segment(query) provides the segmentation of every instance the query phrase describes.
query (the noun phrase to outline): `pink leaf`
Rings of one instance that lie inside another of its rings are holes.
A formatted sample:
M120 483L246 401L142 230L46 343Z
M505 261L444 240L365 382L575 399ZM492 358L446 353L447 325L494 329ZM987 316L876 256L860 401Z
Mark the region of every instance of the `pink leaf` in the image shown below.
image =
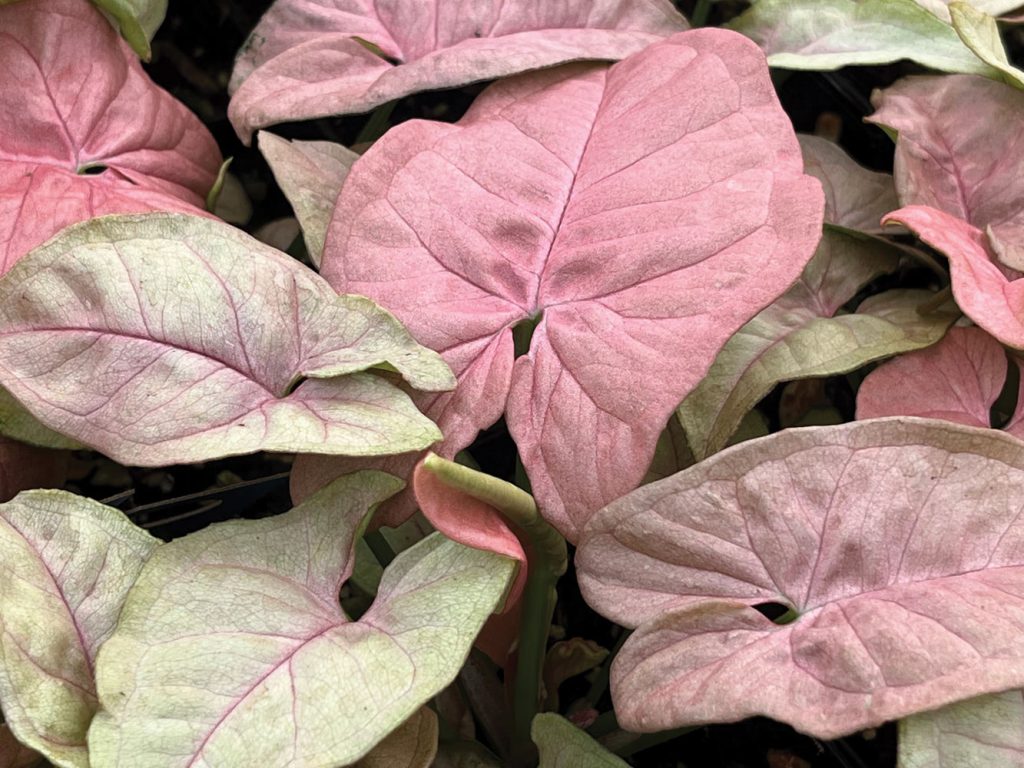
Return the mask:
M1024 156L1021 148L1024 138L1016 127L1024 117L1024 92L990 79L967 74L938 77L908 77L873 96L877 112L869 119L898 133L895 163L895 178L901 205L930 206L964 220L988 233L993 249L1005 265L1017 270L1024 269Z
M1007 369L1006 355L1001 345L980 328L954 327L949 330L943 340L932 347L903 355L882 365L866 377L857 393L857 419L902 415L942 419L971 426L990 427L989 411L997 399L1005 381Z
M953 294L957 303L966 315L1001 342L1015 348L1024 348L1024 282L1018 280L1020 275L1004 268L995 261L984 233L965 221L942 211L926 206L907 206L887 215L883 223L898 222L909 228L922 240L944 254L949 260Z
M222 158L210 133L186 108L149 80L136 56L94 6L83 0L30 0L0 7L0 273L8 270L18 258L66 226L102 214L161 210L197 212L215 179ZM86 170L107 168L98 175L86 175Z
M910 417L787 431L736 446L668 479L644 487L606 507L589 521L578 550L577 567L584 598L602 615L636 630L612 664L612 693L618 720L625 729L644 732L765 714L819 738L831 738L980 694L1024 684L1024 519L1020 514L1024 464L1019 441L996 432ZM775 624L751 606L779 602L797 614L791 623Z
M703 30L679 34L612 67L574 65L502 81L485 91L457 126L414 121L393 129L355 164L342 191L325 250L322 273L338 291L368 295L396 314L422 344L441 352L460 380L458 392L426 410L447 435L439 453L450 456L500 413L508 392L507 418L544 515L571 540L591 512L636 486L649 466L659 434L675 406L698 383L726 339L795 281L820 239L822 197L818 183L802 173L803 162L791 125L777 103L762 55L752 43L729 31ZM511 326L538 319L529 354L512 364Z
M280 122L367 111L391 100L420 91L458 86L582 59L618 60L687 26L668 0L595 0L551 3L544 0L478 0L471 4L449 0L399 0L383 5L370 0L278 0L261 20L237 59L230 89L235 93L228 112L233 124L246 143L254 129Z

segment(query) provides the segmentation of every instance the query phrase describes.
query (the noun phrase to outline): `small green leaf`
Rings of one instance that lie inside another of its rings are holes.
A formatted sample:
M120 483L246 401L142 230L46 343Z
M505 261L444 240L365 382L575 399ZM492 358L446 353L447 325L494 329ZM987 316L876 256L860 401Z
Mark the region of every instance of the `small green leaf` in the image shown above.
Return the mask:
M1003 74L1002 79L1007 83L1020 89L1024 89L1024 72L1011 64L1006 54L996 21L993 17L965 2L953 2L948 6L953 26L963 42L970 49L982 60Z
M882 64L908 59L943 72L979 74L999 79L998 73L981 60L966 46L950 26L911 0L761 0L727 26L750 37L764 49L771 67L806 70L834 70L845 66Z
M92 674L97 650L112 632L125 596L157 541L134 525L119 510L61 491L27 491L0 507L0 701L7 724L20 742L40 752L57 765L72 768L87 768L86 733L98 705Z
M119 26L123 37L143 60L149 61L152 53L150 43L165 18L167 9L167 0L92 0L96 5L115 19Z
M699 461L723 448L744 417L776 384L797 379L843 374L878 359L936 344L957 315L948 311L919 315L915 309L932 295L922 291L893 291L866 299L856 313L833 316L865 283L895 268L899 257L881 241L827 228L819 249L799 281L788 292L739 330L720 352L704 380L679 407L678 413L695 456Z
M540 768L628 768L628 764L606 750L588 735L561 716L552 713L538 714L533 720L531 735L540 752Z
M375 603L359 621L351 622L338 605L339 588L352 571L354 543L376 506L399 489L402 482L384 473L368 471L343 476L288 513L274 518L218 524L159 548L131 592L114 635L104 646L97 664L97 684L103 709L89 733L90 759L99 768L169 768L181 766L347 765L359 760L455 678L481 626L504 593L514 565L506 558L464 547L435 534L397 556L384 573Z

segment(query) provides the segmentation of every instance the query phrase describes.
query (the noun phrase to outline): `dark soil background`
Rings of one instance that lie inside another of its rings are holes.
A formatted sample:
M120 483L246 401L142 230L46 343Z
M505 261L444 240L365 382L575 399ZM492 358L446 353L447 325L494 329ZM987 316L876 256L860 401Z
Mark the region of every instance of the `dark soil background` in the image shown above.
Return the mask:
M240 143L227 119L227 85L234 57L270 0L171 0L168 17L153 44L153 61L146 67L154 79L197 113L212 131L252 204L252 216L244 226L249 232L292 213L259 152ZM198 465L151 470L127 469L93 454L81 453L74 458L72 489L119 506L159 536L172 539L224 518L273 515L288 509L287 476L291 457L261 454ZM896 765L896 730L894 725L825 743L799 734L788 727L760 717L738 724L702 728L629 757L631 764L648 768L875 768ZM893 145L881 130L862 121L871 112L870 93L918 70L911 63L885 67L853 68L831 73L774 72L780 99L799 132L815 132L838 140L860 163L878 170L891 170ZM555 620L570 636L588 637L609 647L615 642L614 628L585 607L570 571L560 586L561 599ZM483 86L477 85L450 91L421 94L398 102L390 118L391 124L415 117L451 121L459 118ZM289 138L324 139L350 144L365 136L367 115L277 126L273 132ZM502 422L483 433L470 451L486 471L511 480L515 453L506 428ZM816 385L816 393L845 419L853 418L853 386L844 377ZM708 23L717 25L736 14L745 4L725 0L711 5ZM773 428L780 426L781 387L759 406ZM566 704L587 691L586 679L564 685L561 698ZM689 18L694 0L676 0ZM1021 51L1014 31L1008 41L1013 52ZM601 709L611 709L606 693ZM302 255L299 241L290 251Z

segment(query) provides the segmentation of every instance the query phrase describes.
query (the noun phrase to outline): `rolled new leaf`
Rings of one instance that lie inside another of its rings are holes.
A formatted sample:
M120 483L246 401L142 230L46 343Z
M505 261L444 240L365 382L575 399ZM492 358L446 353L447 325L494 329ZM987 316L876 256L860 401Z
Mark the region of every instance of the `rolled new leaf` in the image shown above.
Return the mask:
M152 53L150 43L165 18L167 9L167 0L94 0L95 4L113 17L119 25L122 35L140 57L148 62Z
M1020 441L995 431L915 418L891 418L830 427L786 431L734 447L665 480L641 488L600 511L585 530L576 559L582 593L590 605L610 619L635 629L612 664L611 685L617 718L624 729L643 732L767 715L819 738L832 738L967 698L1024 685L1024 520L1020 514L1024 459ZM796 614L792 621L776 624L754 607L766 603L778 603Z
M361 296L337 296L327 283L294 260L223 223L176 213L103 217L68 229L18 263L0 284L0 383L45 426L130 465L160 465L199 461L263 450L375 456L421 449L441 437L436 427L421 415L404 392L384 378L364 371L376 367L399 371L414 388L445 389L455 382L440 356L418 345L393 316Z
M508 558L464 547L435 534L398 555L385 572L374 605L355 623L343 614L338 601L339 589L352 571L355 542L377 504L401 488L401 481L380 472L362 472L340 478L281 517L218 524L159 548L129 596L114 635L105 644L96 669L102 710L89 733L91 764L105 768L176 768L214 766L348 765L363 757L455 678L481 625L503 597L514 566Z
M113 631L125 597L157 541L130 522L119 510L61 491L27 491L0 507L0 703L8 726L20 742L42 753L54 764L68 768L87 768L86 732L98 706L93 669L98 648Z

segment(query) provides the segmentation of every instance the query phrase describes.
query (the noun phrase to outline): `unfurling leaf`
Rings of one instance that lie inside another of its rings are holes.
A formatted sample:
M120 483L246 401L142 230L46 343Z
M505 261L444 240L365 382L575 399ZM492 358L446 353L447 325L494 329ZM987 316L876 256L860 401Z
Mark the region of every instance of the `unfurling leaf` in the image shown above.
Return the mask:
M582 593L590 605L611 620L635 629L612 664L611 687L618 722L629 731L647 732L766 714L818 738L833 738L962 699L1024 685L1024 518L1020 514L1024 459L1020 441L996 432L923 419L897 418L787 431L736 446L668 479L640 488L594 515L583 534L576 559ZM774 623L754 607L774 603L796 614L789 623Z
M147 61L152 57L150 44L156 32L163 22L167 9L167 0L93 0L99 7L110 14L118 22L122 34L138 55Z
M205 218L166 214L101 218L70 228L17 264L0 283L0 383L45 426L92 447L125 464L164 465L267 450L376 455L421 449L441 437L435 426L420 414L404 391L366 370L386 365L402 374L413 387L432 389L451 387L451 374L438 355L418 345L392 316L363 297L337 296L326 282L292 259L229 226Z
M98 707L93 668L98 649L113 631L124 600L144 562L158 542L128 521L120 511L62 491L28 491L0 507L0 701L7 724L21 742L43 753L50 761L67 768L89 767L85 734Z
M759 50L734 32L708 29L681 33L613 66L573 65L501 81L485 91L456 126L412 120L391 130L355 164L342 191L324 252L323 274L338 291L366 294L399 316L419 342L441 353L460 379L456 393L420 403L446 435L437 453L450 458L504 411L543 515L572 541L591 512L639 484L650 464L659 435L682 398L697 385L726 339L795 281L820 239L822 196L818 182L806 175L790 121L780 109ZM513 325L533 324L530 351L514 360ZM323 473L323 462L306 462L296 473Z
M398 555L385 572L374 605L357 621L348 620L338 604L339 588L351 573L355 543L374 507L402 486L398 479L375 471L342 477L288 513L277 517L218 524L158 548L129 595L116 631L103 647L97 663L97 684L102 708L89 734L90 760L103 768L177 768L211 766L349 765L366 755L455 678L481 625L502 598L514 566L504 557L464 547L435 534Z
M95 7L81 0L30 0L0 7L0 274L8 270L18 259L66 226L100 215L158 210L201 213L205 195L215 180L221 159L216 143L203 124L180 103L150 81L137 59ZM114 4L131 6L132 0L114 0Z
M582 59L619 60L687 26L668 0L599 0L595 2L552 3L548 0L475 0L471 5L457 0L397 0L383 5L371 0L278 0L259 22L236 61L230 88L234 95L228 113L239 135L247 142L254 129L281 122L361 112L418 91L449 88Z

